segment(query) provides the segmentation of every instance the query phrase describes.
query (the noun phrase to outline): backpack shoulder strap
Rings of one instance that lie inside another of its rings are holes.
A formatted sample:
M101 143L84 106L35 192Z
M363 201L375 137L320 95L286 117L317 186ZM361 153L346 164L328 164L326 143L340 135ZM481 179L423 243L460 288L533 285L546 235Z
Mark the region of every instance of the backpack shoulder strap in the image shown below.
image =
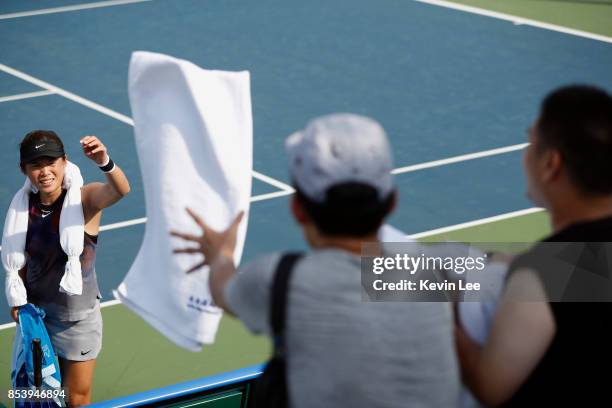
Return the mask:
M286 319L286 315L288 291L288 285L290 277L296 263L302 255L302 253L287 253L282 255L274 274L271 290L270 303L270 323L272 331L272 335L276 338L282 336Z

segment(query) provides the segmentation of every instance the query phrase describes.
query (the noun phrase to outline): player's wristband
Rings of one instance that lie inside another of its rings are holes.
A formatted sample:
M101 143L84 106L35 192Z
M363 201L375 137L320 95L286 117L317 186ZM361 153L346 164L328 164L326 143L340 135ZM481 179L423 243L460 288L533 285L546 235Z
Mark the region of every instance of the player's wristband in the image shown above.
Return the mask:
M115 164L113 160L109 157L111 156L107 156L108 158L107 162L103 165L99 165L100 170L104 172L104 173L108 173L112 172L115 168Z

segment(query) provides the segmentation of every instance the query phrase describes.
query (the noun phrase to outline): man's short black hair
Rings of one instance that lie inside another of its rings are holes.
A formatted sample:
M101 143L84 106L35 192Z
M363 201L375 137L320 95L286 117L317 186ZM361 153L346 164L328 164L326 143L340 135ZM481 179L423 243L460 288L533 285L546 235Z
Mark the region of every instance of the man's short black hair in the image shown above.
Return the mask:
M585 194L594 195L608 194L612 193L612 138L612 97L605 91L596 87L581 85L572 85L555 90L546 97L542 103L540 116L537 125L539 139L544 147L552 147L559 150L567 167L569 175L579 189Z
M394 191L382 200L378 197L378 191L373 187L359 182L348 182L333 186L326 191L326 197L323 203L316 202L308 198L294 183L297 198L302 204L304 208L320 232L326 235L333 236L362 237L376 233L385 218L390 212L393 206Z

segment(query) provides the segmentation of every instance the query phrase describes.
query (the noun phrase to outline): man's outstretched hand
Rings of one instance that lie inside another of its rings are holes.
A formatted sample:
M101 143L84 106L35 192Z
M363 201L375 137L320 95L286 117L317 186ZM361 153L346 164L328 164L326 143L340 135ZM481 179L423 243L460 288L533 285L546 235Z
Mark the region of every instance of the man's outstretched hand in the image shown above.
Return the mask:
M185 209L200 228L203 234L199 236L176 231L170 231L171 235L197 244L196 247L177 248L172 251L176 254L181 253L195 254L193 253L200 253L204 256L204 260L190 268L187 272L192 272L206 265L211 265L218 256L223 255L229 259L233 259L237 238L237 233L239 225L244 215L244 211L241 211L232 222L230 226L224 231L216 231L210 228L203 220L203 219L189 208Z

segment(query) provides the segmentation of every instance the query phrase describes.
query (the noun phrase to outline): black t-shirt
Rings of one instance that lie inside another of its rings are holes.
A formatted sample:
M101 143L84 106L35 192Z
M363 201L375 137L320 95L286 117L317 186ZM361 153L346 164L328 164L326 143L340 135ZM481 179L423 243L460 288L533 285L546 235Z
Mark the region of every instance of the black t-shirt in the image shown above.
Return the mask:
M577 406L582 407L608 406L612 405L612 396L609 391L612 381L608 374L612 368L612 302L561 302L555 301L549 303L556 324L556 334L548 350L526 381L504 406L511 407ZM589 272L602 276L608 283L612 266L612 258L608 260L600 249L604 247L609 248L612 241L612 217L572 225L542 241L542 246L549 242L558 243L572 242L579 243L582 252L572 273L577 279ZM529 265L531 252L518 259L510 268L510 274L521 266ZM571 282L564 294L563 299L575 299L576 295L572 294ZM549 299L551 290L549 282L542 282ZM603 288L599 285L594 291L610 292L608 285ZM543 271L550 277L555 270ZM578 296L583 296L585 292L581 292Z

